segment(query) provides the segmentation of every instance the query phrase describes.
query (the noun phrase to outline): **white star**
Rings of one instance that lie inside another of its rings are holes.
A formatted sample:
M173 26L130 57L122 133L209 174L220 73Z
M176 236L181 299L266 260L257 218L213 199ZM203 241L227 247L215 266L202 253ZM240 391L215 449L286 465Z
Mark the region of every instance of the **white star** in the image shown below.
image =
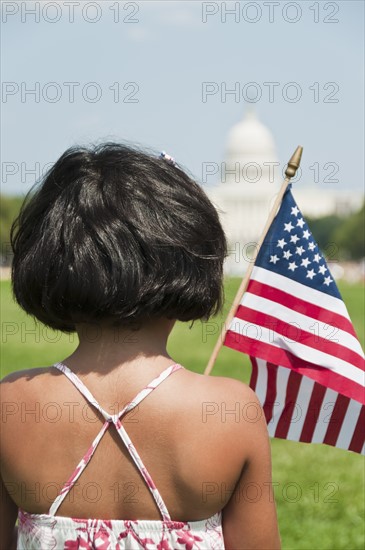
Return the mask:
M313 269L309 270L308 269L306 277L311 279L312 280L315 275L315 273Z
M329 277L325 277L323 283L324 284L328 286L329 286L330 283L333 282L331 278L332 277L327 276Z
M277 262L278 260L279 262L279 257L278 259L277 255L271 255L270 258L270 263L274 263L274 266Z
M286 250L288 251L284 251L283 256L285 259L289 260L289 259L292 255L293 254L289 251L291 250Z
M295 245L297 241L301 239L295 234L290 237L290 242L294 243Z
M282 250L286 244L287 244L285 240L283 239L279 240L278 241L277 247L280 247Z
M291 214L295 216L297 216L299 212L299 210L297 206L293 207L291 209Z
M319 268L319 271L318 272L324 275L327 270L327 268L323 265L322 264Z
M310 231L308 230L304 230L303 234L303 238L307 239L308 240L311 235Z
M294 227L291 223L290 221L289 223L285 224L287 223L284 223L284 231L288 231L290 234L290 232Z
M321 259L321 258L320 254L316 253L314 256L314 257L313 261L317 262L318 264L319 262Z
M303 247L301 245L300 247L296 247L296 254L300 255L301 256L305 251Z
M300 228L304 228L303 227L305 223L303 219L304 218L299 218L297 221L297 226L299 226Z
M316 247L315 243L314 242L310 242L308 247L308 251L309 250L313 251Z
M305 268L309 267L307 266L312 262L307 258L303 258L302 261L301 266L304 266Z
M296 262L293 262L289 263L288 269L294 272L297 267L299 267L294 263Z

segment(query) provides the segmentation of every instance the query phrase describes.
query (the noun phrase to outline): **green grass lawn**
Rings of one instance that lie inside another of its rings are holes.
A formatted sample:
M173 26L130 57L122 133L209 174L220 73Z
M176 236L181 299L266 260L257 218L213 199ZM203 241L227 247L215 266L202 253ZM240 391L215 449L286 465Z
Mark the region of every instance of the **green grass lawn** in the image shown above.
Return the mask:
M310 445L272 439L273 478L283 549L313 550L322 549L341 550L363 550L365 541L364 532L364 476L364 459L359 455L323 445ZM2 351L1 356L1 377L15 370L49 365L69 355L77 345L77 337L54 332L36 323L13 303L9 281L2 281L1 288ZM226 283L226 306L221 316L206 323L196 322L190 330L188 324L177 323L169 340L168 351L174 359L193 371L203 372L239 283L240 279L229 279ZM248 382L250 373L249 361L245 356L228 348L222 348L212 375L229 376ZM360 285L349 285L341 284L340 289L361 342L364 347L364 287Z

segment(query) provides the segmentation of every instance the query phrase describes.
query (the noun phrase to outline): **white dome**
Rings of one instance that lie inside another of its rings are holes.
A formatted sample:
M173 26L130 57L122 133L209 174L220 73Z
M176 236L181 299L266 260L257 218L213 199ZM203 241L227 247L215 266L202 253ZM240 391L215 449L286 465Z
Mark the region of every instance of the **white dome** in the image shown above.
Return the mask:
M207 190L209 196L217 208L223 226L227 236L230 250L229 261L225 269L233 273L242 272L248 267L250 261L247 256L246 244L258 241L268 217L281 180L281 176L273 138L271 133L257 118L252 109L247 111L244 119L234 126L228 134L225 161L221 163L220 180L217 184Z
M275 146L271 131L258 120L254 110L248 110L244 119L233 127L229 133L227 143L227 159L237 159L235 160L248 159L253 161L257 158L263 159L269 161L276 160Z

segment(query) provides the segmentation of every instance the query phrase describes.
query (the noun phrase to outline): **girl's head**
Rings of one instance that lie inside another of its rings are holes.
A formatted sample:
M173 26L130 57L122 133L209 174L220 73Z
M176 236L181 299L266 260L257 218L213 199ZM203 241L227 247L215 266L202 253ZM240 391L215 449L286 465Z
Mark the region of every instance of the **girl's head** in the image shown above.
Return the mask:
M115 326L126 326L161 317L186 321L206 319L220 311L223 301L223 262L227 252L225 236L216 211L201 187L179 168L162 159L125 145L109 143L92 148L72 148L66 151L48 172L35 191L29 193L12 228L11 241L14 255L12 267L13 290L17 301L24 310L52 328L72 333L78 323L103 323Z

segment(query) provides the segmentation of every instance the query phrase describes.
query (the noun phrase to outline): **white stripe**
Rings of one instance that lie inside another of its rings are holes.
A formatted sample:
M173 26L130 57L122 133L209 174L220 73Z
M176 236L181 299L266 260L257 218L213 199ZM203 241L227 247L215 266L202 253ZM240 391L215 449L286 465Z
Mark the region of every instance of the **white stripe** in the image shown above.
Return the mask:
M262 406L264 404L268 387L268 379L267 366L266 361L260 359L256 359L258 370L258 374L255 392Z
M347 362L334 356L307 346L298 342L289 341L287 337L281 335L272 330L253 323L249 323L235 317L232 322L230 330L236 333L265 343L277 348L290 351L294 355L304 360L315 364L323 368L326 368L364 387L365 375L363 371Z
M299 441L300 436L308 413L308 409L313 389L315 382L307 377L302 376L301 382L288 432L285 439L295 441ZM327 389L323 399L311 441L313 443L323 443L332 415L337 398L339 394L331 389ZM277 393L273 407L273 416L268 426L268 432L271 437L275 437L275 432L285 404L285 396L288 388L289 370L285 367L277 366ZM361 403L354 400L350 400L335 447L348 450L362 407ZM268 389L268 371L266 361L257 358L258 374L256 388L256 393L263 407ZM365 442L360 454L365 455ZM314 415L314 410L309 412Z
M360 343L356 338L347 332L339 329L334 326L325 324L316 320L309 316L300 313L294 310L265 298L256 295L246 291L241 304L258 312L267 314L293 326L299 325L300 329L309 333L317 337L317 342L321 337L330 342L337 343L355 352L363 358L364 356Z
M315 382L311 379L302 375L300 385L297 397L295 404L295 408L293 412L293 418L291 421L287 436L287 439L295 441L299 441L300 437L306 418L311 397L313 389Z
M342 299L337 298L292 280L286 277L255 265L252 272L251 278L257 281L277 288L298 298L305 296L305 301L334 312L350 320L347 309Z
M325 437L336 401L338 393L332 390L327 388L325 393L320 412L318 416L316 426L312 438L312 443L322 443Z
M276 388L277 390L276 396L273 408L273 416L268 426L269 433L273 438L282 413L285 405L285 401L287 385L288 380L290 373L290 369L283 367L279 366L277 370Z
M354 400L350 400L342 425L336 444L336 447L347 449L349 447L359 415L361 411L362 405L358 402Z

